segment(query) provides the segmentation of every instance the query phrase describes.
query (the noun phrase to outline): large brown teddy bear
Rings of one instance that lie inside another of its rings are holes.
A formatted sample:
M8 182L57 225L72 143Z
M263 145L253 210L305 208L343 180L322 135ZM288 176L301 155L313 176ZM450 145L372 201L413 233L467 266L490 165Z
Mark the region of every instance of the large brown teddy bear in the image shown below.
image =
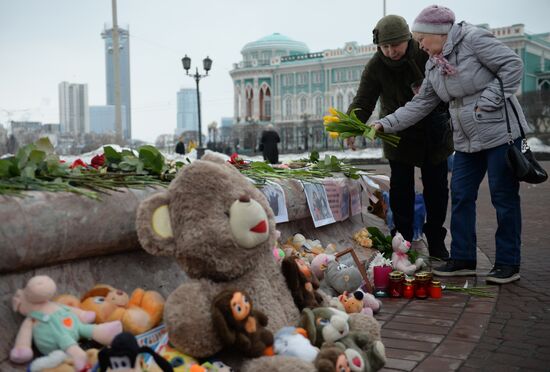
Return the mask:
M213 326L211 308L214 299L222 290L235 289L245 291L250 295L257 309L267 315L269 321L267 328L273 333L285 326L297 325L300 315L280 270L273 257L272 248L276 240L276 232L273 212L263 194L233 166L214 156L207 155L202 159L185 166L171 183L167 191L158 193L143 201L138 209L137 222L138 237L143 248L151 254L175 257L189 278L168 296L165 306L164 318L171 341L180 351L198 358L211 356L224 348ZM314 364L290 357L273 356L246 360L242 358L237 362L245 362L240 369L244 371L315 371ZM356 314L352 328L368 333L373 339L380 339L379 324L371 317Z

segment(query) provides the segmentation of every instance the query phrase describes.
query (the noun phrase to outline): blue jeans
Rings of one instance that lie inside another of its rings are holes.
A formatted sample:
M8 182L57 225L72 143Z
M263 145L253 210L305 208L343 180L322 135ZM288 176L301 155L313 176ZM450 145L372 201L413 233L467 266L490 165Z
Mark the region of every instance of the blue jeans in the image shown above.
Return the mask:
M451 227L452 242L451 247L451 258L461 260L476 261L476 203L479 186L487 172L492 204L496 211L498 227L495 234L496 252L495 265L520 265L521 227L521 218L519 188L519 183L507 166L504 156L509 144L505 144L497 147L473 153L455 152L451 184L451 200L452 204ZM515 145L519 147L521 139L515 140Z

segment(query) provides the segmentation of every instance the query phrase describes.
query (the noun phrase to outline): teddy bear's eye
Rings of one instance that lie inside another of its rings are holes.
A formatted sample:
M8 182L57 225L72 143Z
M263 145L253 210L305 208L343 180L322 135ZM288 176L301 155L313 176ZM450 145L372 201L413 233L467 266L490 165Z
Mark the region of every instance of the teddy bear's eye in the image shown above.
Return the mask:
M319 318L319 323L321 326L325 326L329 324L329 320L327 319L321 318L320 320Z
M236 311L239 313L241 313L242 309L240 305L237 305L236 307Z
M228 217L230 217L229 211L224 211L224 214Z
M100 304L104 303L105 302L105 298L103 297L96 297L94 300L95 303Z

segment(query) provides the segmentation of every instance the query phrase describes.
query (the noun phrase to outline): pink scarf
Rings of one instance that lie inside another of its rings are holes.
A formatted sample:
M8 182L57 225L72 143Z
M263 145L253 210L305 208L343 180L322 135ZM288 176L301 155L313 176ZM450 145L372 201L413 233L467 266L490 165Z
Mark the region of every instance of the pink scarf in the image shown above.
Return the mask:
M434 65L438 67L442 75L453 75L457 73L457 71L456 67L451 64L442 54L437 54L439 55L434 55L430 58L434 64Z

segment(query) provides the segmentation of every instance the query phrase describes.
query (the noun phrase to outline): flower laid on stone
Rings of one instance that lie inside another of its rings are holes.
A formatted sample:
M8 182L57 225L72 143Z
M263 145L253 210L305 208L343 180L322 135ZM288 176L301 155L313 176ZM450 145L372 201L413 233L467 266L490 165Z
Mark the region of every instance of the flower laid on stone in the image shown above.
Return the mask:
M362 229L356 232L353 236L354 240L360 245L363 247L367 248L371 248L373 243L371 239L370 238L370 234L366 228L362 228Z
M467 294L471 296L486 297L494 297L496 294L494 286L476 286L470 287L467 279L463 286L452 285L450 284L442 284L442 288L446 291L450 291Z
M325 129L331 138L337 138L346 139L358 136L362 136L371 140L372 141L379 137L384 142L392 146L397 147L399 143L400 137L396 135L378 132L372 127L364 123L356 116L355 111L360 109L355 109L348 115L331 107L329 110L330 115L324 116L324 121Z
M0 159L0 195L22 195L23 191L33 190L42 191L63 191L76 193L93 198L99 198L99 193L105 193L111 191L118 191L121 187L142 188L148 186L166 186L174 178L177 171L183 164L182 162L165 162L165 158L155 147L147 145L139 147L137 152L130 150L123 150L119 152L107 145L103 149L104 153L93 158L91 164L87 164L81 159L77 159L70 165L59 158L48 138L44 137L34 143L21 147L14 156Z

